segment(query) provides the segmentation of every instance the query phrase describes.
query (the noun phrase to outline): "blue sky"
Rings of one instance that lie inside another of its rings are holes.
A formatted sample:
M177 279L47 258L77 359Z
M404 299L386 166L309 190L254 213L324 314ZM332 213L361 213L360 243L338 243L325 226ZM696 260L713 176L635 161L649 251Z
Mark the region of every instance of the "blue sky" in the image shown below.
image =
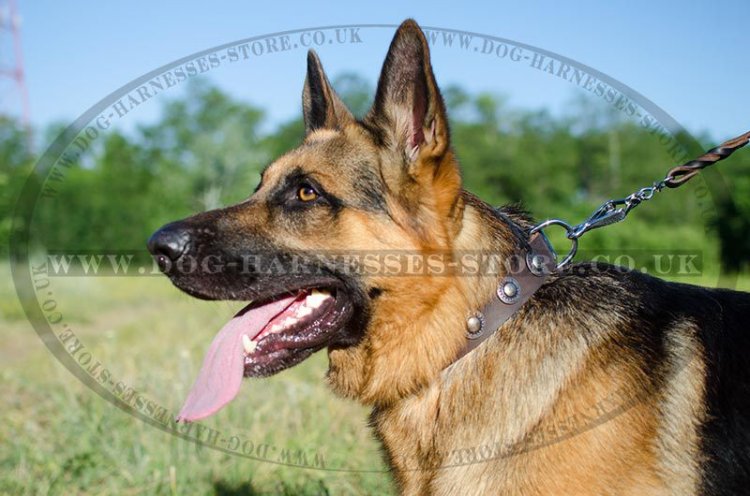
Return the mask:
M162 2L134 0L130 2L18 0L23 21L22 37L33 123L41 127L53 121L72 120L111 92L139 76L172 61L210 47L262 34L305 27L360 23L394 24L413 16L420 24L465 30L497 36L549 50L581 62L624 83L646 96L692 132L707 131L718 140L750 129L747 90L750 86L750 65L747 61L749 0L730 0L666 2L634 0L626 2L495 1L478 3L395 1L362 2L340 1L300 2ZM440 84L456 83L475 91L489 91L506 96L513 107L563 110L580 89L559 78L532 69L444 47L433 47L434 67ZM299 101L305 63L304 48L212 70L208 78L238 98L266 107L273 122L299 114ZM353 70L375 80L393 30L384 29L361 32L363 43L323 46L318 51L329 75ZM178 94L178 90L160 96L128 117L130 125L158 116L159 100Z

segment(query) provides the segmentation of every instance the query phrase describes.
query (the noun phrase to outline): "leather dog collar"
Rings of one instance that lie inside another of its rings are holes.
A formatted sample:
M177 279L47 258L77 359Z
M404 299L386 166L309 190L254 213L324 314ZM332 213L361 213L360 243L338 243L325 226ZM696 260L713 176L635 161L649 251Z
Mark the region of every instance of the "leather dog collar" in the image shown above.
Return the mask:
M472 351L491 336L508 320L513 316L544 283L550 274L556 270L556 255L549 242L543 232L539 231L531 235L528 242L528 248L513 256L509 261L507 274L499 281L492 299L478 311L468 316L466 323L466 344L453 363L459 360Z

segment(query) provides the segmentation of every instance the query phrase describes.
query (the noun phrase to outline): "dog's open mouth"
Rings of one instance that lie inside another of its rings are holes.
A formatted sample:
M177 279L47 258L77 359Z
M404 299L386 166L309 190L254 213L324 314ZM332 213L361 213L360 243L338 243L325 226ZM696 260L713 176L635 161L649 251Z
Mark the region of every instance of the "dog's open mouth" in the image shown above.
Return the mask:
M214 414L233 399L239 391L243 376L261 376L270 375L300 362L316 351L330 344L351 315L352 308L343 291L319 288L300 290L291 294L287 293L260 304L252 303L241 310L216 335L206 355L200 372L177 419L186 422L196 421Z

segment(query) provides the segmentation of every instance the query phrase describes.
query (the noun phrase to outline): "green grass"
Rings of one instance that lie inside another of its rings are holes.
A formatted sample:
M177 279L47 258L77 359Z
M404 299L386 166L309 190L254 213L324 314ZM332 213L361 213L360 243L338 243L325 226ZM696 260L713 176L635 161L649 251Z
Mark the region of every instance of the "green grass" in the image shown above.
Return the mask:
M268 444L276 450L290 449L322 455L327 467L377 472L339 472L284 466L230 455L189 442L151 426L113 406L78 381L51 355L26 321L11 284L7 264L0 264L0 321L4 337L0 357L4 366L0 375L0 394L4 400L3 420L0 424L0 493L15 494L294 494L390 494L394 490L380 458L377 445L366 425L367 410L350 401L338 399L325 386L326 355L319 353L299 366L266 380L246 380L240 395L232 404L202 424L257 444ZM149 278L69 278L52 281L59 307L81 341L116 377L172 411L178 409L195 377L207 347L216 331L236 309L238 304L199 302L176 291L163 277ZM719 277L709 274L679 281L715 286ZM750 277L740 277L738 289L750 290Z
M269 379L246 381L238 398L217 415L201 423L255 444L269 444L268 458L278 461L280 450L301 450L311 458L317 453L328 467L381 472L337 472L278 465L231 455L194 444L146 424L101 398L72 376L45 347L24 318L10 282L8 265L0 265L3 339L0 394L4 400L3 420L0 424L0 494L310 494L388 494L394 491L367 423L367 410L351 401L336 398L325 386L323 378L328 363L324 353L319 353L299 366ZM182 295L163 278L72 278L53 280L55 296L78 338L116 377L172 411L179 409L202 361L203 354L215 333L239 305L201 302Z

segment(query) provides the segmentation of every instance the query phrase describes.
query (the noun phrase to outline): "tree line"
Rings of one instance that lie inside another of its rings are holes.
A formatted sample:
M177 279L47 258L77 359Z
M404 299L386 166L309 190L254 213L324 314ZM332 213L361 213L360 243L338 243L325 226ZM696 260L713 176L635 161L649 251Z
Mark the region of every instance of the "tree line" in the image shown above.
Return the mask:
M142 249L149 234L165 222L205 210L241 201L253 191L263 167L300 142L305 131L300 117L270 127L265 109L237 100L205 80L191 81L182 97L164 102L157 121L126 132L114 130L101 137L82 159L66 172L65 180L56 185L57 196L38 203L32 227L34 243L51 250ZM509 107L502 97L488 93L470 94L455 85L443 91L449 113L454 146L461 164L466 188L492 204L518 203L539 219L557 217L578 223L603 201L624 196L659 179L673 163L668 151L655 135L633 123L621 119L615 110L583 98L573 100L566 115L554 115L544 110L522 110ZM705 264L720 263L735 272L750 265L750 162L740 154L720 167L731 168L730 194L721 198L699 198L699 179L678 192L662 193L632 214L625 223L592 233L580 242L587 253L686 249L702 251ZM39 155L29 149L27 131L10 118L0 117L0 243L6 256L13 206L23 183L28 180L42 181L32 169ZM334 85L355 114L362 115L370 105L373 85L355 74L344 74L334 80ZM51 140L62 127L53 125L45 134Z

